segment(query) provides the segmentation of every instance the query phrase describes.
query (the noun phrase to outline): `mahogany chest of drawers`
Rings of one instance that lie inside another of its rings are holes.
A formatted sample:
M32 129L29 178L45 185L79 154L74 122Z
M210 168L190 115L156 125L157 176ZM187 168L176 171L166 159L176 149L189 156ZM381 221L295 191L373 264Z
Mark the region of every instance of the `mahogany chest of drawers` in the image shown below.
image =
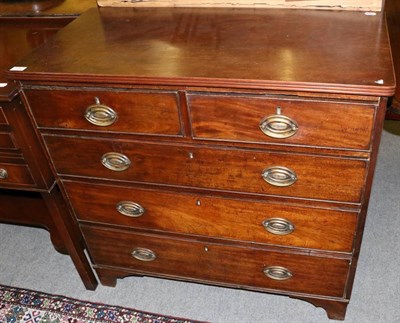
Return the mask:
M340 12L227 9L96 9L87 12L62 31L52 44L46 45L19 63L25 70L8 72L9 77L19 81L26 106L47 150L49 160L80 227L94 268L103 285L115 285L116 279L131 275L150 275L275 293L303 299L325 308L330 318L343 319L350 296L358 259L387 98L395 89L384 15L368 16L360 12Z

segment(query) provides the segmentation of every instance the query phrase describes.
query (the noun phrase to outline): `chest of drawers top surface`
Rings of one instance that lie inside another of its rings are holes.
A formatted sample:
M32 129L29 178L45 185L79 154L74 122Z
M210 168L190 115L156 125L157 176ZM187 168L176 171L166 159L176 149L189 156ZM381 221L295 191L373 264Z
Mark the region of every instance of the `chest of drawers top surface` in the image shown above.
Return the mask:
M343 93L387 96L393 94L395 83L384 15L378 12L375 16L368 16L361 12L329 12L309 10L249 9L223 9L171 8L147 9L95 8L86 12L58 34L54 42L47 44L18 63L27 68L23 71L8 73L10 78L55 81L73 81L165 85L227 87Z

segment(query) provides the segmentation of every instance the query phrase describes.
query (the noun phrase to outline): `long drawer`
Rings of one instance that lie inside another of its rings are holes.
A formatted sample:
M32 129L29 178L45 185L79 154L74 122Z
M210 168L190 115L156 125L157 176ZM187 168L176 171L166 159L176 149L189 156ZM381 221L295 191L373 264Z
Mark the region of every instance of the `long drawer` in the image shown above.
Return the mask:
M240 199L211 197L199 194L177 193L155 190L67 181L63 182L76 215L79 220L130 227L215 237L271 244L340 251L351 252L357 217L358 213L301 207Z
M229 148L221 149L179 145L146 143L142 142L109 140L89 138L66 137L46 135L45 140L58 173L62 174L105 178L109 179L183 186L268 195L290 196L302 198L320 199L349 202L360 202L362 195L367 165L366 161L322 156L280 153Z
M54 128L120 132L143 134L155 134L176 136L181 135L181 129L178 105L179 103L177 93L170 91L135 91L104 89L79 89L70 88L66 89L48 90L43 89L25 90L24 92L39 128Z
M91 257L97 266L106 265L144 273L165 275L205 281L226 283L238 286L248 286L283 291L338 297L343 297L349 265L349 261L341 259L331 259L318 257L276 252L269 252L257 249L226 245L205 243L200 241L175 239L163 236L138 234L83 225L82 229Z
M187 94L188 105L190 112L192 134L194 138L217 140L298 145L368 150L370 146L375 112L376 107L372 103L367 104L343 102L331 102L327 101L273 98L264 96L256 96L232 94L205 94L196 92ZM342 116L352 116L350 118Z

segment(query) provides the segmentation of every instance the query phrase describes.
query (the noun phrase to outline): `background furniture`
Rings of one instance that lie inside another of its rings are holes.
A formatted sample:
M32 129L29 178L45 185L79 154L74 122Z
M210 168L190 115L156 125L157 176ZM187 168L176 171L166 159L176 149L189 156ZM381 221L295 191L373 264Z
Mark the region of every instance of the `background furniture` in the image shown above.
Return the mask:
M2 203L2 210L0 214L0 220L6 222L44 226L49 230L55 247L60 251L65 253L66 249L52 218L41 195L41 190L47 192L53 188L54 180L48 167L41 167L41 164L47 165L40 146L36 141L31 141L35 136L28 117L24 114L24 110L20 108L21 103L17 93L16 84L8 82L2 76L1 81L5 86L0 87L1 99L1 147L2 163L1 167L3 174L0 183L2 188L0 196ZM50 38L61 28L73 19L64 19L53 21L26 21L0 20L1 54L0 58L1 70L5 70L13 63Z
M0 80L1 85L0 90L0 201L2 206L0 214L0 221L7 223L29 225L43 227L49 230L53 244L58 251L69 254L72 258L87 288L93 289L97 286L97 281L83 252L83 245L79 233L70 223L70 215L61 196L50 168L45 157L43 148L39 142L30 120L24 109L18 93L17 84L7 81L2 74ZM45 17L28 18L22 14L18 17L0 16L0 40L2 44L0 52L0 70L6 70L19 59L27 54L34 48L48 41L60 29L76 18L76 15L57 17ZM1 4L0 9L3 10L5 5Z
M84 14L60 32L51 46L45 46L18 63L26 70L7 72L10 78L20 81L24 101L49 153L50 161L59 178L63 193L73 209L98 276L104 285L115 285L116 279L131 275L150 275L216 284L282 294L306 300L325 309L331 318L343 319L352 290L387 100L394 92L394 81L384 15L368 16L361 12L337 12L276 10L158 9L147 10L93 9Z
M393 58L395 73L397 77L400 75L400 10L400 5L399 1L393 0L385 0L385 10L387 18L388 27ZM400 120L400 81L397 81L396 91L394 96L390 103L387 113L387 119Z
M15 0L13 1L2 1L0 4L0 12L2 17L18 18L37 17L51 18L68 17L75 17L87 10L97 6L96 0L20 0Z

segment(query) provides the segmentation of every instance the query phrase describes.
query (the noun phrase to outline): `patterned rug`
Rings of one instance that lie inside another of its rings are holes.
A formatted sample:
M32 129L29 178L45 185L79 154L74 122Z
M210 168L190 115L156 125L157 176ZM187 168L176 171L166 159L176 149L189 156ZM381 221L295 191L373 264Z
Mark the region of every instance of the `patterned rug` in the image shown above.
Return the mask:
M200 323L197 321L189 320L134 310L117 306L88 302L57 295L53 295L39 292L0 285L0 323L15 323L19 322L30 323L98 323L118 322L153 323Z

